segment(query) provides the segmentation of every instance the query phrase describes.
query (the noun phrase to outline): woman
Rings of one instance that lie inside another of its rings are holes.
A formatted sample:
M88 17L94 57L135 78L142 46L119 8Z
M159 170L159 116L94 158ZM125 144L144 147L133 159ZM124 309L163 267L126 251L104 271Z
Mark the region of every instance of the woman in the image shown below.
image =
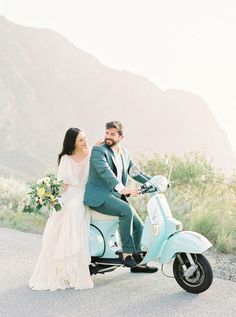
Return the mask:
M93 282L90 276L89 269L90 258L89 251L89 238L88 234L89 226L89 212L83 204L83 199L85 187L88 175L90 151L88 145L88 141L84 132L77 128L69 128L65 135L62 152L58 155L58 168L57 177L64 181L64 190L61 196L62 209L58 212L54 212L50 215L45 228L42 240L42 248L34 271L29 283L30 287L35 290L53 290L69 288L82 289L86 289L93 288Z

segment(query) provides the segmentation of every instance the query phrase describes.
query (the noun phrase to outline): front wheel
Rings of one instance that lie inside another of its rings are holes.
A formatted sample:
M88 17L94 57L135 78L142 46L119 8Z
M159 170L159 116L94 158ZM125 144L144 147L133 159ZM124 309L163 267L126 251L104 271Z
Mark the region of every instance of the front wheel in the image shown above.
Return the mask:
M205 291L209 288L212 283L213 278L213 274L211 266L207 259L201 254L191 254L192 258L194 262L197 267L193 274L189 276L185 276L185 270L191 267L191 265L187 256L185 252L177 254L173 264L173 270L174 276L178 284L185 290L191 293L197 294Z

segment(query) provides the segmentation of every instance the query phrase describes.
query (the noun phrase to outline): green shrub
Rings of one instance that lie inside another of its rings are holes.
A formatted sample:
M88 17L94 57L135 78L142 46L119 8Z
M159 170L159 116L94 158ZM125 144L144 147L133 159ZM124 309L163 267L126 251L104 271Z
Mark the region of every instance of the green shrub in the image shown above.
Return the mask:
M15 229L22 231L37 233L42 233L44 229L46 221L47 221L47 216L46 214L32 213L28 213L17 211L19 212L6 211L2 212L1 210L0 215L0 226L7 227Z
M207 237L213 244L215 248L221 251L226 252L236 253L236 174L230 181L225 179L224 175L212 167L211 163L198 153L190 153L182 157L171 156L170 160L173 167L171 180L175 180L166 193L167 199L170 205L173 215L182 222L185 230L190 230L198 232ZM165 158L156 155L151 159L141 158L139 164L144 171L150 175L158 175L156 174L168 175L168 167L165 166ZM132 200L143 220L146 215L146 205L148 198L143 196Z
M29 202L30 202L29 198L27 194L29 192L29 188L26 185L26 184L11 177L10 178L6 178L0 177L0 209L15 212L22 211L29 206Z
M11 177L7 178L0 177L0 226L8 227L24 231L37 232L42 232L47 218L47 214L36 214L35 207L30 205L30 199L28 195L30 188L23 182L15 179Z
M221 173L212 167L211 163L198 153L189 153L183 157L171 156L170 161L173 167L171 180L175 180L166 193L167 199L169 203L174 217L183 222L184 230L192 230L200 233L207 237L219 251L236 254L236 171L233 175L230 180L225 178ZM29 198L27 194L31 189L22 182L17 181L12 178L4 178L0 177L0 225L12 227L21 230L35 232L42 232L48 215L43 212L37 214L33 206L29 205ZM139 161L140 168L150 175L168 175L169 167L165 165L165 158L154 154L152 158L148 159L143 156ZM131 199L133 205L143 220L147 213L146 209L149 195L143 195L136 198ZM130 186L137 186L131 181Z

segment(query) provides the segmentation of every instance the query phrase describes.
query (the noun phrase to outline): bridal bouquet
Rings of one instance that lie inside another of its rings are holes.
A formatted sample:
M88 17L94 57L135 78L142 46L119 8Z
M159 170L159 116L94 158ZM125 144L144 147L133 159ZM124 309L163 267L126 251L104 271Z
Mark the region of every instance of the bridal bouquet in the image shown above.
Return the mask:
M39 211L43 206L48 208L49 210L53 210L57 211L61 210L62 207L58 199L60 196L60 191L63 186L63 181L59 180L53 174L49 174L51 175L48 175L44 178L38 180L37 183L32 185L31 188L31 192L28 193L30 196L32 204L35 206L37 211Z

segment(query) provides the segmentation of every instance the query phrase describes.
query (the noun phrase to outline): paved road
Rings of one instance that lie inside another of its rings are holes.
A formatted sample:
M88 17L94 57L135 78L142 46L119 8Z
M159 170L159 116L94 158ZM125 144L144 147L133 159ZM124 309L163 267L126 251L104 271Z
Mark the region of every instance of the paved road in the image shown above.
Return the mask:
M120 316L124 317L129 316L135 317L139 316L209 316L236 316L236 283L215 279L210 289L204 293L197 295L187 293L179 287L175 280L164 276L159 272L155 274L131 274L128 269L121 268L111 273L94 276L95 289L80 291L68 290L52 292L48 291L33 291L26 286L33 269L40 246L41 236L8 229L0 228L0 316L13 317L26 317L30 316L37 317L85 317L89 316L98 317ZM171 271L171 267L167 267L167 271Z

